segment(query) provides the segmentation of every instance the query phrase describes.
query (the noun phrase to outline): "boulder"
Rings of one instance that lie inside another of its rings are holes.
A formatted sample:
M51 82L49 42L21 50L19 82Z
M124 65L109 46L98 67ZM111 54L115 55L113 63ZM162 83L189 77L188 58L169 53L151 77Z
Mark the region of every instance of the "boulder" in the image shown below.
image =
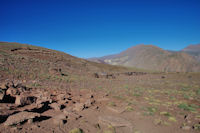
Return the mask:
M10 87L12 88L8 88L6 92L6 95L15 96L15 95L19 95L20 93L16 88Z
M57 103L53 103L49 105L49 106L55 110L59 111L60 109L61 111L61 105Z
M18 105L22 106L31 104L35 102L36 102L36 100L37 98L33 96L28 96L20 95L16 95L16 97L15 104Z
M83 110L84 108L84 104L82 103L76 103L74 108L73 109L73 110L78 111L78 112Z
M64 113L60 113L62 114L59 114L53 117L52 120L53 118L53 123L56 125L63 125L67 120L66 121L67 117Z
M3 82L0 86L1 89L7 89L5 82L4 84Z
M4 100L3 99L5 95L5 90L1 89L0 90L0 100Z
M40 117L40 114L38 113L28 112L22 111L24 112L20 112L16 114L9 116L8 118L4 123L5 126L10 126L20 124L20 123L30 119L32 119L36 117Z

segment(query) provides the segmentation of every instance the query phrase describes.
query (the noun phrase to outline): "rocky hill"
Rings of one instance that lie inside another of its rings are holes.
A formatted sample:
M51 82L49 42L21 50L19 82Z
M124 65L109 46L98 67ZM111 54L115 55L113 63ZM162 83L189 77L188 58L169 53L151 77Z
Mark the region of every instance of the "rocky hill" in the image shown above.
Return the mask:
M193 56L200 62L200 44L196 44L198 45L190 45L182 50L181 51L185 52Z
M79 58L70 55L65 53L40 47L24 44L14 43L0 42L0 73L5 73L0 76L8 76L10 72L11 74L12 72L12 76L18 76L18 78L22 77L26 78L30 78L26 76L28 76L44 78L44 77L48 78L48 77L53 75L62 76L73 74L80 74L82 75L90 73L99 71L100 72L112 71L112 72L116 71L127 70L127 68L123 67L113 66L105 64L101 64L92 62Z
M111 66L111 65L92 62L72 56L68 54L61 52L40 47L24 44L14 43L0 42L0 80L5 81L6 79L13 80L27 81L31 81L31 83L26 83L32 86L44 86L52 88L57 88L61 87L62 89L62 84L74 82L75 86L77 86L75 82L92 77L96 73L102 73L107 74L118 73L128 71L133 71L135 70L119 66Z
M177 52L167 51L155 46L151 45L139 45L130 48L118 54L107 56L102 57L97 60L100 60L106 63L114 65L118 65L132 67L140 68L144 69L160 71L171 72L195 72L200 71L200 64L193 56L186 53L182 51L181 52Z

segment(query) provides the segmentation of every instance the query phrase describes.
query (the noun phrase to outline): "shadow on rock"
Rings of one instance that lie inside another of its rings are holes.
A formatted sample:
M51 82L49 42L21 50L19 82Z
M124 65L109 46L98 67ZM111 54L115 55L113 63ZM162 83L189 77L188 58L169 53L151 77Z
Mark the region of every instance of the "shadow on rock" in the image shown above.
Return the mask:
M39 116L41 117L37 117L33 119L33 122L39 122L50 119L52 117L48 116Z
M42 107L38 108L34 108L29 111L30 112L42 113L50 109L53 109L49 106L49 102L44 102Z

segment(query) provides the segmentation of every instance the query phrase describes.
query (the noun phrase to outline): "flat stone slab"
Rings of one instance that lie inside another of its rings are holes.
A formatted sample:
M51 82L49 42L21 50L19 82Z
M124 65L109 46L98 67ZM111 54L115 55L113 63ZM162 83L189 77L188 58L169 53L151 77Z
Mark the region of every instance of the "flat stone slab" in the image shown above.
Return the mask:
M22 111L24 112L20 112L16 114L9 116L8 118L4 123L4 125L8 126L15 125L16 125L26 120L32 119L36 117L40 117L40 114L38 113L28 112Z
M96 100L98 101L96 102L102 102L111 100L108 98L101 98Z
M107 106L106 108L111 111L115 113L119 113L119 114L124 112L126 109L124 108L118 108Z
M100 122L104 124L108 124L113 126L114 127L127 127L132 128L132 124L128 121L124 119L119 117L109 116L100 116L98 117L99 121Z

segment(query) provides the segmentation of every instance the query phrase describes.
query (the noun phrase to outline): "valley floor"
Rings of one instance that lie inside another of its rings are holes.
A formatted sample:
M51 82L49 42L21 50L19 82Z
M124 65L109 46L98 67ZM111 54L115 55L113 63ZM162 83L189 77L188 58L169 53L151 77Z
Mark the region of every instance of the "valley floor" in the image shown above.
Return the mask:
M29 81L21 81L22 85L17 83L8 81L3 84L1 88L6 87L6 95L12 96L16 98L15 101L11 101L4 99L1 100L0 107L0 133L20 132L37 133L35 132L45 133L49 132L62 133L128 133L193 133L200 131L200 73L146 73L148 74L129 75L121 74L115 75L115 78L112 78L85 76L76 77L72 82L62 82L58 83L37 81L35 88L28 89L27 85ZM18 91L20 94L20 98L16 97ZM59 90L55 87L59 85ZM15 93L10 90L15 90ZM36 81L30 81L35 83ZM31 96L33 100L30 99Z

